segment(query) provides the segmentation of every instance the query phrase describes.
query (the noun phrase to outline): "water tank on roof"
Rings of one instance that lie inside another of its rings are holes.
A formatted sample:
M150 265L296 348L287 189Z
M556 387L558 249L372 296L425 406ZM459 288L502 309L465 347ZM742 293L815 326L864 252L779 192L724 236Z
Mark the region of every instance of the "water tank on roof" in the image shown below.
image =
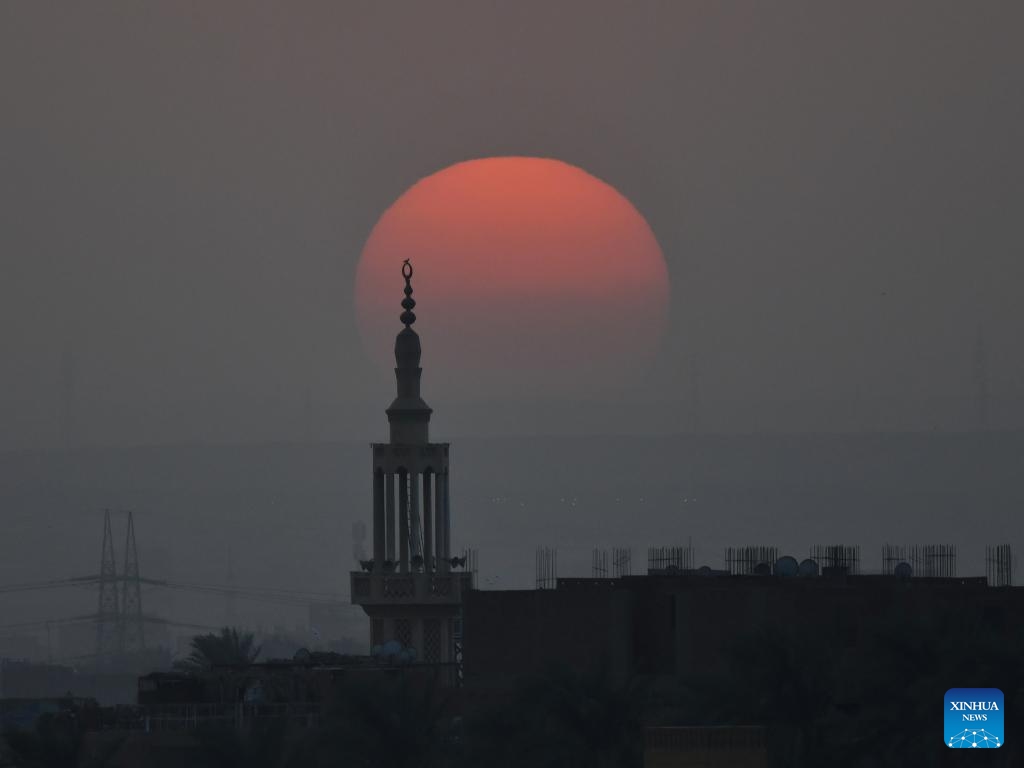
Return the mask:
M402 652L403 648L402 644L395 640L390 640L382 644L373 648L372 655L382 657L393 657L397 656Z
M799 565L796 559L790 556L783 556L776 561L774 569L775 575L781 577L796 577L799 573Z
M819 567L817 562L811 558L807 558L800 562L798 571L800 576L809 577L817 576L819 572Z

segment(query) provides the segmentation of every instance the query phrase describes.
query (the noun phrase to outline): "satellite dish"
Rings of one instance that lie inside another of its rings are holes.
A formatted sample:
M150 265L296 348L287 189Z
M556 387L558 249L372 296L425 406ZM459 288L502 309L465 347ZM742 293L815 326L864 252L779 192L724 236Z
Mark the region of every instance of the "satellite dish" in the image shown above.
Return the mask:
M798 568L798 572L800 576L809 577L817 576L819 572L819 567L817 562L813 559L807 558L800 562Z
M796 577L799 573L799 565L796 559L790 556L783 556L776 561L774 569L775 575L781 577Z
M766 576L771 574L771 568L768 563L761 562L756 565L753 570L753 574L759 576Z
M912 577L913 570L911 565L905 561L901 561L894 567L893 575L897 578L904 579L908 579Z

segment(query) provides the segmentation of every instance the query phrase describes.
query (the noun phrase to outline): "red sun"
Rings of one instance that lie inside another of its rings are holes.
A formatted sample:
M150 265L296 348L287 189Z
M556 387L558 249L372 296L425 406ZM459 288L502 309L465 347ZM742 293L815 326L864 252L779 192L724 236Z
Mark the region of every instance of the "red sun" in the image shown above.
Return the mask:
M552 394L590 396L627 385L648 364L659 346L666 325L669 299L668 273L661 250L646 220L621 193L583 170L557 160L527 157L497 157L460 162L422 179L405 192L382 215L369 236L358 266L355 297L360 331L373 357L389 370L393 367L394 336L401 328L402 260L411 260L417 329L422 339L425 395L444 393L498 400L513 395L544 397Z

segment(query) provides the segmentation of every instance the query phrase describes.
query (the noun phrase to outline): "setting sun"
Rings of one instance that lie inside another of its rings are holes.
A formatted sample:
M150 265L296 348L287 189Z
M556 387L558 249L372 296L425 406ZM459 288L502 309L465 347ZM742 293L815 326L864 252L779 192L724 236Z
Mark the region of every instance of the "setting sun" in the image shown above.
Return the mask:
M387 370L394 364L388 353L398 328L400 292L395 287L402 261L409 258L415 266L418 325L434 374L455 379L459 390L470 388L485 396L544 386L583 395L628 383L651 360L665 329L669 299L668 275L662 252L647 222L631 203L610 185L573 166L556 160L526 157L498 157L461 162L425 178L411 187L380 217L362 252L356 282L356 306L361 331L368 348Z

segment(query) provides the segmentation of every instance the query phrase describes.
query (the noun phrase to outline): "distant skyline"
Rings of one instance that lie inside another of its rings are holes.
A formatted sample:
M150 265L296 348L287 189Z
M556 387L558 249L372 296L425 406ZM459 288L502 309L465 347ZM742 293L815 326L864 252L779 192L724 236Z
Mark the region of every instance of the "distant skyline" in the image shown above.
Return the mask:
M277 4L234 0L215 4L48 6L16 2L0 6L0 87L6 99L0 130L0 255L0 348L6 377L0 395L0 450L67 445L377 439L386 429L382 413L393 385L360 342L353 300L356 261L380 213L417 180L459 160L512 153L563 159L614 185L645 215L665 255L672 287L670 324L659 359L639 383L592 403L542 393L526 398L452 397L424 330L424 389L439 436L512 434L990 429L1024 429L1024 371L1020 200L1024 198L1024 54L1018 40L1024 13L1020 3L715 4L586 2ZM416 311L443 312L425 301Z

